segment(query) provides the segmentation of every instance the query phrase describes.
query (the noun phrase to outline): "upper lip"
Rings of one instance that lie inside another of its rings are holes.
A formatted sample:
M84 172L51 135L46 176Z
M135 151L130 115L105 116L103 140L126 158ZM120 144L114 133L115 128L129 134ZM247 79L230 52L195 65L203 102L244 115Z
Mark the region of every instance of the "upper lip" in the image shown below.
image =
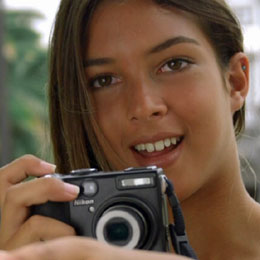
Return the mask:
M132 142L130 143L130 147L132 148L139 144L154 143L158 141L164 140L168 138L177 137L175 138L181 137L184 135L173 133L159 133L157 134L149 137L147 136L142 136L136 139Z

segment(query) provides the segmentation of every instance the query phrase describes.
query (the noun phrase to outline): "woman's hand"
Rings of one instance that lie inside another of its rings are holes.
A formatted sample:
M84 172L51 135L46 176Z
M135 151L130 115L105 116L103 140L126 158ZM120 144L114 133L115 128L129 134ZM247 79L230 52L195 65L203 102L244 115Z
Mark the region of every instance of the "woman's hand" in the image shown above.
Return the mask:
M43 203L49 200L54 201L69 201L75 199L79 191L78 187L63 182L54 178L36 178L30 181L22 182L29 176L39 177L48 174L54 174L55 166L45 162L31 155L26 155L16 160L4 167L0 169L0 202L1 216L0 239L0 249L9 250L37 241L47 240L63 236L67 236L76 235L73 228L57 220L41 216L30 216L30 206Z
M3 257L3 260L72 260L113 260L117 259L124 260L142 260L146 259L153 260L188 260L189 258L184 257L172 254L161 253L152 251L136 250L126 250L119 247L108 245L89 238L75 237L67 237L65 238L61 238L51 241L41 243L41 242L36 243L25 247L23 247L11 252L8 256Z

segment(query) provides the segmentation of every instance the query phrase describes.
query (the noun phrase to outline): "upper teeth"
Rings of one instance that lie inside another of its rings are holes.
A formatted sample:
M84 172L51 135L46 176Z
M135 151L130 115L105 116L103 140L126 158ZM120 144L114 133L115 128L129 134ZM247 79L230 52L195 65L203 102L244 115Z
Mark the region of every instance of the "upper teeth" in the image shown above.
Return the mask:
M146 151L148 152L161 151L165 149L165 147L168 147L172 145L176 145L180 140L182 138L178 137L173 137L171 138L167 138L163 140L158 141L154 143L139 144L134 147L137 151Z

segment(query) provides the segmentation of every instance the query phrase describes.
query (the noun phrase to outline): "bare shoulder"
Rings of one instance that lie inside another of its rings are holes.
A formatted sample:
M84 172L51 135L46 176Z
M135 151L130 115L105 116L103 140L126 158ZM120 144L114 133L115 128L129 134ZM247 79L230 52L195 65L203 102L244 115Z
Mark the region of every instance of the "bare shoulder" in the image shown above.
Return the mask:
M252 207L251 212L248 212L248 221L246 226L248 226L249 235L248 240L245 236L245 241L246 239L248 243L249 241L249 249L250 247L252 248L252 252L253 254L251 259L260 259L260 203L254 201L252 204Z

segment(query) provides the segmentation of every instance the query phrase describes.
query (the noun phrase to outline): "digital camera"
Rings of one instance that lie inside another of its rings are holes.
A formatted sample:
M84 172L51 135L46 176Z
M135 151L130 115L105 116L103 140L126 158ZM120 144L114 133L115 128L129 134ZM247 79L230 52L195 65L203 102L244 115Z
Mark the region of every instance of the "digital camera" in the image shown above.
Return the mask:
M153 166L144 168L129 168L122 171L106 172L100 172L95 169L84 169L73 171L68 175L56 174L44 176L46 177L57 178L80 187L80 192L78 196L74 201L68 202L49 202L39 205L32 207L32 215L36 214L51 217L64 222L74 227L78 236L83 236L92 237L104 242L131 249L141 249L157 251L169 251L169 243L167 200L165 193L166 186L165 177L162 169Z

